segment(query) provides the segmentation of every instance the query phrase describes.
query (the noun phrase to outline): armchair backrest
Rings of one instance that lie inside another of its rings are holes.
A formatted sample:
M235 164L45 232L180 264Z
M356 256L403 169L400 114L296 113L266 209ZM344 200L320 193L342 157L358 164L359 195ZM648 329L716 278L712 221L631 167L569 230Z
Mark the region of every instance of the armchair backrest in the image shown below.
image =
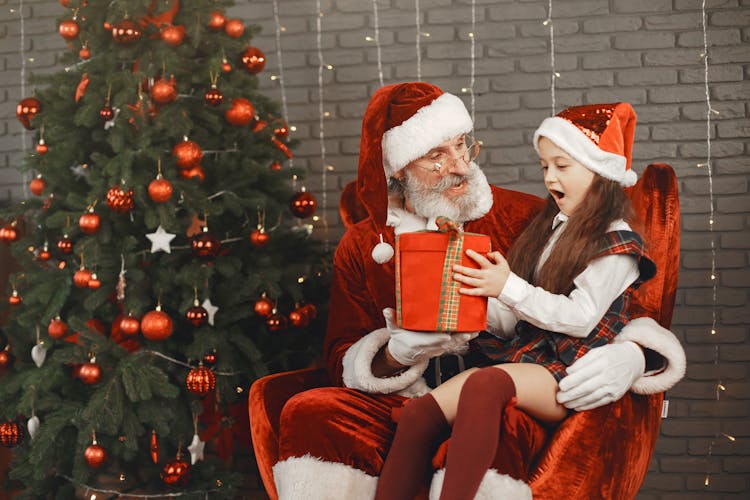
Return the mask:
M643 224L643 236L650 255L657 267L657 274L636 291L630 317L650 316L667 329L671 322L677 285L680 253L680 210L676 175L671 166L661 163L655 163L647 166L636 185L631 188L626 189L637 215Z

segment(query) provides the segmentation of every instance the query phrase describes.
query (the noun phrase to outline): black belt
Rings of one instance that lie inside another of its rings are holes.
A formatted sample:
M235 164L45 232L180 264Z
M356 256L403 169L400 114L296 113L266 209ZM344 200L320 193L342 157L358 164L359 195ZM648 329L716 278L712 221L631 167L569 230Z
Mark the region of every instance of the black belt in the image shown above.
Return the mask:
M432 358L429 363L427 368L424 373L424 377L428 385L432 389L466 369L464 357L458 354L448 354L438 357Z

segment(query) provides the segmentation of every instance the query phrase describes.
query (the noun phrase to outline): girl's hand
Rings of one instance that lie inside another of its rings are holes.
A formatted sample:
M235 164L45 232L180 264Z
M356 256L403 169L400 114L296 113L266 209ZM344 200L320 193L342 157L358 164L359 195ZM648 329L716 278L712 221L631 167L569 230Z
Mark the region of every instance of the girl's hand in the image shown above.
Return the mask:
M494 297L498 297L504 286L510 273L510 269L506 260L499 252L495 251L487 254L487 258L473 250L469 249L465 253L480 266L480 270L459 265L454 265L454 280L474 288L460 288L460 293L468 295Z

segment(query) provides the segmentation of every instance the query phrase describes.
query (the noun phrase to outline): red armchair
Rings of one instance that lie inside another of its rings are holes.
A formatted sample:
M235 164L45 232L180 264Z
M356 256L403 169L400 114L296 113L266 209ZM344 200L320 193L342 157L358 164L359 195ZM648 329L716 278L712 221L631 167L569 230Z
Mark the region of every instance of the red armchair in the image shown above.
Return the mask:
M573 414L553 430L549 431L521 411L514 408L507 409L506 419L525 429L525 435L536 442L516 443L512 453L500 446L495 467L512 467L511 461L516 457L542 449L533 460L529 481L534 497L539 499L578 498L634 498L643 482L659 431L663 394L644 396L629 393L619 401L594 410ZM665 164L653 164L648 166L636 185L628 190L635 209L644 225L643 233L657 268L656 276L639 289L636 295L632 317L650 316L667 329L670 325L677 283L679 260L680 213L676 178L672 168ZM265 376L252 385L249 397L249 416L254 449L261 477L268 494L274 500L278 498L272 472L273 465L278 461L279 417L286 401L300 391L330 385L324 369L306 369ZM357 221L359 212L351 184L344 191L340 205L343 219L348 225ZM444 466L446 443L442 445L433 461L437 469Z

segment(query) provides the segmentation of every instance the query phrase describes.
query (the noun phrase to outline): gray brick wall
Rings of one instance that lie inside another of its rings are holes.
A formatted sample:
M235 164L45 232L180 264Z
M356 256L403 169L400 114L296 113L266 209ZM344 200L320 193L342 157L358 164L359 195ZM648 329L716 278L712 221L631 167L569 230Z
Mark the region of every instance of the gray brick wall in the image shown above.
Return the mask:
M748 192L750 117L750 45L750 0L707 0L710 50L710 89L713 106L718 112L711 127L714 180L719 336L708 336L712 313L707 171L696 167L706 156L705 100L702 59L701 0L554 0L553 5L557 71L557 107L601 101L629 100L639 115L638 138L634 153L636 171L651 162L669 162L678 173L683 216L682 265L673 328L685 345L689 361L686 379L669 392L670 408L640 499L745 498L750 490L750 406L748 313L750 199ZM540 177L529 136L550 110L548 29L540 23L546 18L547 0L476 0L476 133L487 145L481 160L491 182L541 195ZM334 69L324 71L324 98L327 163L335 166L327 181L329 236L334 242L342 232L336 208L339 190L356 176L360 120L369 96L378 85L376 44L364 38L375 34L372 0L322 0L323 57ZM298 128L291 136L301 141L294 160L310 172L305 184L322 202L319 142L315 0L280 0L281 39L290 123ZM469 86L470 0L421 0L421 29L426 35L421 38L421 77L457 94ZM13 167L22 155L23 132L13 113L20 97L20 33L16 1L0 0L0 201L23 197L23 182ZM386 83L417 79L414 0L378 0L383 72ZM56 70L56 54L65 47L55 29L55 19L62 11L57 1L25 0L27 70L35 72ZM263 29L253 42L269 57L260 87L269 95L280 100L280 83L269 78L278 71L271 0L238 1L230 13ZM706 455L710 440L717 431L733 434L738 441L716 440L711 458ZM728 388L718 404L715 400L715 384L720 376ZM714 475L708 489L702 484L708 471ZM718 346L719 364L714 364L714 347Z

